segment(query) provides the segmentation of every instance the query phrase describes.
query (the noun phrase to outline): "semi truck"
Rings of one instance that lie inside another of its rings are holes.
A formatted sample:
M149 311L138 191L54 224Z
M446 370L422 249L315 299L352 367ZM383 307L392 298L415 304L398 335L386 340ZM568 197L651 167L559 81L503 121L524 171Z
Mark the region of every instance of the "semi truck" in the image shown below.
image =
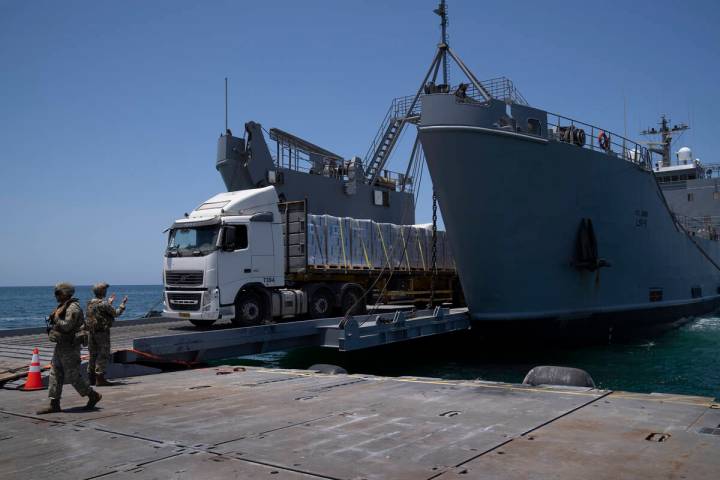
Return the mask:
M280 202L273 186L217 194L172 224L164 257L164 317L186 319L198 326L209 326L220 319L229 319L237 326L251 326L265 323L366 313L369 305L407 303L425 307L431 299L434 304L463 302L458 278L444 232L437 232L436 241L432 242L432 232L428 226L393 225L358 219L309 214L306 201ZM433 242L435 247L435 269L432 261Z

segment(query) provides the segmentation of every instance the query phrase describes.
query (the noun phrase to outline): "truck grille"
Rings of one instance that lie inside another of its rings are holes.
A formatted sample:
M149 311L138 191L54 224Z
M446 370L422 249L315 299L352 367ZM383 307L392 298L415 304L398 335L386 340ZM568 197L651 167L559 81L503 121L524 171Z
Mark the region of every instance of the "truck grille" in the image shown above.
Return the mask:
M168 305L171 310L182 311L195 311L200 310L202 295L202 293L167 293Z
M203 282L203 271L166 271L165 275L166 285L189 286L202 286Z

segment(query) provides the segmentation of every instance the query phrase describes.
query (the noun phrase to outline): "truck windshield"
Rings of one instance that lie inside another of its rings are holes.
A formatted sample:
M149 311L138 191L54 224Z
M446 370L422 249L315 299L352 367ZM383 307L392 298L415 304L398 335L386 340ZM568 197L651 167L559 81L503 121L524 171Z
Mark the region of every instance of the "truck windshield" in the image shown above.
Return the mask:
M215 250L219 230L219 226L208 226L206 227L187 228L173 229L170 231L166 255L171 256L180 256L205 255Z

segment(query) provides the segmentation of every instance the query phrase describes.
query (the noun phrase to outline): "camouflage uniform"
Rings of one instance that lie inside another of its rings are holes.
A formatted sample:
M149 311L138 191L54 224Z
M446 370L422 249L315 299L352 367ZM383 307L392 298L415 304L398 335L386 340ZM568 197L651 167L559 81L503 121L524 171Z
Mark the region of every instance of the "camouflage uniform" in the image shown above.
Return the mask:
M60 400L64 383L71 383L81 396L88 396L92 390L80 372L80 352L81 346L80 342L76 337L76 333L80 331L83 324L83 312L76 298L72 298L58 307L53 315L54 322L49 333L50 339L55 342L55 346L49 383L49 399Z
M89 332L88 346L89 350L88 373L104 376L111 352L110 329L116 316L120 316L125 311L125 306L121 305L116 309L103 298L93 298L87 303L86 318L86 325Z

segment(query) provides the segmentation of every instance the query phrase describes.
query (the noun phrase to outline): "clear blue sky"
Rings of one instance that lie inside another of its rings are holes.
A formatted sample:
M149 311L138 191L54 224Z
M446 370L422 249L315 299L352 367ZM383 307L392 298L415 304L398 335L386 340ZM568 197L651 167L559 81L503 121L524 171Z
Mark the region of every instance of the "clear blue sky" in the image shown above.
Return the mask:
M223 78L230 77L230 125L237 132L250 119L287 130L347 157L364 154L392 98L414 92L431 60L439 33L436 0L382 1L122 1L0 1L0 197L4 217L0 223L0 285L48 285L64 278L82 285L102 279L115 284L160 283L165 228L172 220L225 187L214 168L216 140L223 127ZM628 134L633 138L663 112L694 127L682 138L704 162L718 162L718 126L720 71L720 7L715 1L489 2L450 0L450 43L480 79L503 75L510 76L531 104L623 132L623 96L627 99ZM429 221L429 184L425 182L417 221ZM402 169L404 155L394 158L394 168ZM450 74L460 81L456 67Z

